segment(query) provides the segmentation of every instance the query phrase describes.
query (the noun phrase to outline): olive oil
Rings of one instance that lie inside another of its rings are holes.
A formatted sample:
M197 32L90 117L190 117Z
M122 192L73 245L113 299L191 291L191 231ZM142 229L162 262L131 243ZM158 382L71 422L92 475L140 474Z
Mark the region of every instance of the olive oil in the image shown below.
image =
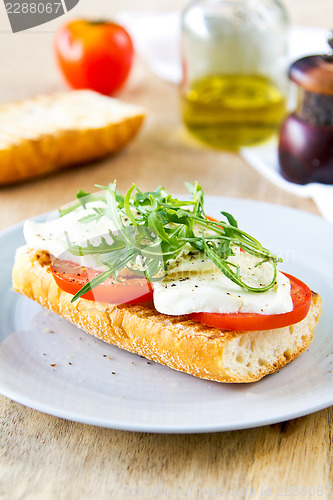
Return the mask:
M232 150L236 150L243 146L259 143L269 138L276 132L286 113L286 105L285 98L274 83L267 78L256 75L214 75L194 81L186 94L182 94L182 111L184 122L190 132L200 140L214 147Z

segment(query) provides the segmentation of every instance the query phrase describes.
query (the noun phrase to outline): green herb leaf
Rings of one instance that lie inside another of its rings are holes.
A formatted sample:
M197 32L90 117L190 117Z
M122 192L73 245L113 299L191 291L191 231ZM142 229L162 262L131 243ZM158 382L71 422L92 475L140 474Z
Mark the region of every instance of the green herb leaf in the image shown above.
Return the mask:
M171 196L161 185L154 192L142 192L134 184L123 197L116 189L115 183L99 187L103 190L96 195L81 191L77 192L78 202L62 211L62 215L82 206L84 210L88 201L101 200L105 203L102 208L95 208L95 213L82 217L80 221L86 223L105 217L110 220L109 236L103 235L98 242L88 241L82 246L68 243L68 250L76 255L93 255L109 269L94 279L73 297L74 301L92 287L96 286L109 276L117 277L122 268L137 269L140 262L139 273L144 273L149 281L161 279L167 272L169 260L177 258L187 245L205 254L225 276L241 287L254 292L264 292L274 286L277 272L276 265L280 260L268 250L264 248L258 240L238 227L236 219L227 212L221 211L224 220L214 221L207 219L204 208L204 194L200 185L196 182L192 184L186 184L192 198L191 200L180 200ZM239 267L228 260L237 247L260 259L256 267L268 261L273 269L273 280L266 286L250 287L241 279ZM123 221L127 217L131 225L124 225Z

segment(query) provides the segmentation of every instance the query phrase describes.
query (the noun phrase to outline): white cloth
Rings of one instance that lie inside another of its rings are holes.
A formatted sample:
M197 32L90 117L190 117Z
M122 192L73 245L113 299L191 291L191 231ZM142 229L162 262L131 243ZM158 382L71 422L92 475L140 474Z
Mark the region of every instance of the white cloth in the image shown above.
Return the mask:
M152 72L162 79L175 84L179 83L181 79L180 28L180 12L172 11L162 13L122 11L117 16L117 20L126 27L133 39L137 51L145 61ZM313 183L302 186L289 182L282 178L279 172L276 142L273 141L264 145L241 149L240 153L245 160L259 172L276 185L299 196L312 198L323 216L333 222L333 186ZM307 55L326 52L328 48L328 31L322 28L293 26L290 30L289 41L289 50L290 62Z
M260 173L266 178L276 185L283 189L301 197L308 198L312 198L316 204L321 214L328 220L333 222L333 185L328 185L317 183L311 183L304 185L295 184L286 180L280 175L279 170L277 147L276 142L270 142L265 145L242 149L241 154L244 159Z

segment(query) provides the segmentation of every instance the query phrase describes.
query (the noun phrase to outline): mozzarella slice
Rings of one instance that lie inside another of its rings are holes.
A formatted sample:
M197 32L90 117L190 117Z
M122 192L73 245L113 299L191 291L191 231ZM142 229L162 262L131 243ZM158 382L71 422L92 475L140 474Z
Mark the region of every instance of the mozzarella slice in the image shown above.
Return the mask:
M170 315L176 315L189 314L195 312L236 313L280 314L291 311L293 307L290 291L290 280L283 274L278 272L275 286L267 292L260 293L247 291L230 280L207 258L198 251L193 255L189 254L180 256L177 260L169 265L169 274L161 281L153 283L155 308L162 313ZM256 287L270 283L273 276L272 266L268 263L264 263L259 266L255 267L259 260L257 257L238 251L235 256L229 257L229 262L240 265L241 277L249 286Z
M96 220L88 222L81 221L83 217L95 214L94 208L98 208L105 207L105 204L101 201L87 203L86 209L80 208L65 215L45 222L39 223L32 221L26 221L24 228L24 235L28 246L33 249L46 251L52 256L77 263L89 267L100 269L101 267L93 256L85 256L83 257L74 255L68 251L68 240L75 245L86 246L87 240L92 240L94 245L98 245L101 241L101 235L110 243L112 242L111 238L108 233L109 230L115 230L110 220L104 216Z

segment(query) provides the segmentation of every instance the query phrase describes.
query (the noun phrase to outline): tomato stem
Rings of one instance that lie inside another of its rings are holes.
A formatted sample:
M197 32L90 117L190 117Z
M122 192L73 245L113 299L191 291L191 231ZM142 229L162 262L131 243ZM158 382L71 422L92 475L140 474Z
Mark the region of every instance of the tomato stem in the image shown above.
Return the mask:
M99 19L101 20L93 20L87 21L87 24L94 26L97 26L107 24L109 23L109 21L104 19Z

